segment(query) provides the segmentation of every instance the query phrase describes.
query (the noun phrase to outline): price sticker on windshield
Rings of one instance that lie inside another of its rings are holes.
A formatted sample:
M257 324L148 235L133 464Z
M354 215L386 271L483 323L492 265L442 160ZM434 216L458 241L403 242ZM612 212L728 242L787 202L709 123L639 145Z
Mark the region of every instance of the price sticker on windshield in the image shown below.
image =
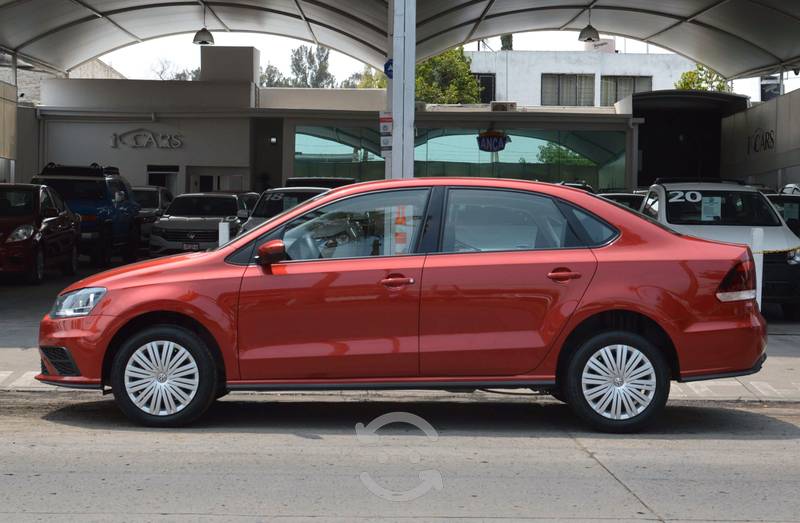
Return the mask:
M722 197L716 196L709 196L705 197L702 197L701 212L701 221L720 221L722 214Z

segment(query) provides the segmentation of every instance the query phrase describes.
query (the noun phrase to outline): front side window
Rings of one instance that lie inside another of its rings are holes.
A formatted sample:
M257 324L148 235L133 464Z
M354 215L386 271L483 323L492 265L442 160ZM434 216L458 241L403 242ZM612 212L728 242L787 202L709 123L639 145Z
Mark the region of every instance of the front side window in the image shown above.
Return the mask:
M781 223L773 207L760 192L699 190L668 190L666 207L668 223L678 225L758 226L780 226Z
M429 193L428 189L391 191L362 195L336 202L314 210L287 224L283 239L290 260L307 260L402 255L411 253L420 230Z
M450 189L447 197L445 222L443 234L442 251L450 253L549 249L568 248L582 246L565 217L551 198L544 196L512 191L473 189Z
M55 205L47 190L42 190L40 196L40 205L41 209L56 209Z

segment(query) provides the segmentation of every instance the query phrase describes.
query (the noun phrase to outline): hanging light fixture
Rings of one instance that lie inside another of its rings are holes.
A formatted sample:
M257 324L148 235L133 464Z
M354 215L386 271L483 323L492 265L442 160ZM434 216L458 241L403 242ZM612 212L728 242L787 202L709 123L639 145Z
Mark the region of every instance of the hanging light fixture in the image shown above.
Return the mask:
M584 42L596 42L600 40L600 36L598 32L591 24L591 14L592 10L590 6L589 11L589 22L587 26L580 32L579 37L579 41Z
M214 45L214 39L212 34L206 27L206 6L205 2L202 2L203 8L203 28L198 31L194 36L193 43L197 45Z

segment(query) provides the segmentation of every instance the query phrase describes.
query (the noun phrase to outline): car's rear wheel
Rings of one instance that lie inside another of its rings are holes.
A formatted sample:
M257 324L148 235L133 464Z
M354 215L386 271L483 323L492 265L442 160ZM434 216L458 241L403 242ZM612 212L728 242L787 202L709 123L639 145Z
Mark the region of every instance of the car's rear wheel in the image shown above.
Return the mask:
M622 331L612 331L596 335L583 343L574 354L566 370L564 390L567 402L579 417L599 430L620 433L638 431L650 422L664 408L669 394L670 380L670 368L660 350L640 335Z
M143 330L124 342L114 359L111 375L112 387L117 402L122 411L133 421L140 424L157 427L180 426L191 423L204 413L217 396L217 370L212 356L206 344L194 333L181 327L170 325L160 325Z

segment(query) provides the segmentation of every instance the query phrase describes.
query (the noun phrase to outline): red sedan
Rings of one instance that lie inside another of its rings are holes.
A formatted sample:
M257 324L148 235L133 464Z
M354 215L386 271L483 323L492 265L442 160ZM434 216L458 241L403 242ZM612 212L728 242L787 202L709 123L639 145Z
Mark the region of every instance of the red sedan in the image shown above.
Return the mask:
M602 198L563 186L512 180L450 178L371 182L339 188L304 203L214 251L168 257L119 268L79 281L62 292L41 325L42 382L74 387L111 388L121 409L134 421L155 427L191 423L228 390L463 389L494 387L544 389L568 403L580 417L601 430L628 431L639 429L665 407L671 380L688 381L757 373L765 359L766 329L756 301L754 265L749 248L681 236Z

